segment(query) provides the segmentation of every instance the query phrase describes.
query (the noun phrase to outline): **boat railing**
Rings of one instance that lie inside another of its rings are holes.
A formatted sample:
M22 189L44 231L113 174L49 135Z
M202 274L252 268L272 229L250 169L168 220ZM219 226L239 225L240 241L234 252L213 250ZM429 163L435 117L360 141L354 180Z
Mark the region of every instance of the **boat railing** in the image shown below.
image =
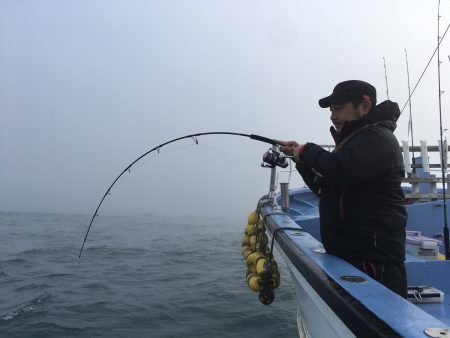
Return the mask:
M420 146L411 146L404 140L400 148L402 152L405 171L405 177L402 182L408 184L412 187L405 192L405 196L411 203L441 199L443 198L443 192L438 190L438 185L445 184L446 197L450 198L450 176L448 173L450 166L448 163L448 153L450 149L445 139L442 146L439 140L438 145L432 146L427 145L426 141L420 141ZM289 168L276 170L272 171L271 190L274 192L280 181L280 175L286 174L289 176L283 181L290 183L292 171L296 171L295 166L291 165ZM336 147L333 145L319 145L330 152ZM444 171L444 176L441 175Z
M443 198L443 193L438 191L438 184L445 184L446 198L450 197L449 191L450 185L449 186L450 176L448 172L449 167L448 158L449 147L446 140L443 142L438 141L438 146L428 146L426 141L420 141L420 146L409 146L407 141L402 141L403 158L406 176L402 182L411 184L411 191L405 192L405 197L412 203L420 201L438 200ZM437 156L431 157L429 153L437 153ZM435 161L439 160L439 163L431 163L431 161ZM437 175L432 173L433 172L437 173Z

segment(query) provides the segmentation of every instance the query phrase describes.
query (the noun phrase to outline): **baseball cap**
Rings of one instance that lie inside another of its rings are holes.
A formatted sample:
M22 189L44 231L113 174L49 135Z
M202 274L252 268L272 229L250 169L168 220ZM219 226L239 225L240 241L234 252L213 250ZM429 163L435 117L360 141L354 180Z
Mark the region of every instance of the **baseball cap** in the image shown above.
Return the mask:
M318 101L320 107L325 108L329 107L333 104L339 104L356 101L363 100L368 100L372 103L372 107L376 105L376 89L370 84L366 82L358 80L350 80L339 83L335 86L331 95L323 98Z

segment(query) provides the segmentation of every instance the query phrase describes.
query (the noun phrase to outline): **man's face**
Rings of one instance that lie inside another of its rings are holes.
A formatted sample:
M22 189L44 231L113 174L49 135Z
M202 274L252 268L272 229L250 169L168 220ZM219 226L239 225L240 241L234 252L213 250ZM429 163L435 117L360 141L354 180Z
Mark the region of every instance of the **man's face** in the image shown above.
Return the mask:
M366 114L362 108L360 104L355 108L352 102L342 104L334 104L330 106L331 115L330 118L338 133L340 133L345 122L350 121L357 120L361 118Z

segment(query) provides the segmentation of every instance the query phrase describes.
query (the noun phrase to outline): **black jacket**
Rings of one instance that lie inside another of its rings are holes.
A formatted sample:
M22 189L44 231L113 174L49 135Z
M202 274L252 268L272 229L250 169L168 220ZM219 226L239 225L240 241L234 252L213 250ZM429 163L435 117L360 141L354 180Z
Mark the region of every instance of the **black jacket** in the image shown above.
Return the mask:
M339 136L331 127L336 143L336 149L330 153L314 143L307 143L301 156L302 163L297 164L297 169L310 189L320 196L319 210L320 214L321 240L328 253L347 259L367 259L385 263L398 263L404 261L405 241L405 228L407 216L404 204L404 193L400 186L405 173L399 144L393 133L400 113L397 103L386 101L374 107L363 119L345 123Z

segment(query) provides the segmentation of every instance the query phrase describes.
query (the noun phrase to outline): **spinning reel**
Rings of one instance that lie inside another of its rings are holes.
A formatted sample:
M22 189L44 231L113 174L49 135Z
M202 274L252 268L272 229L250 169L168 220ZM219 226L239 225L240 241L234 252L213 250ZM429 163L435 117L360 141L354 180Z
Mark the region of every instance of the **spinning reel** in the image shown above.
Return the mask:
M278 146L277 146L275 150L271 148L265 153L263 155L263 163L261 163L262 168L263 167L270 168L275 168L273 167L278 166L282 168L286 168L289 164L287 160L287 158L293 159L291 158L293 157L282 155Z

